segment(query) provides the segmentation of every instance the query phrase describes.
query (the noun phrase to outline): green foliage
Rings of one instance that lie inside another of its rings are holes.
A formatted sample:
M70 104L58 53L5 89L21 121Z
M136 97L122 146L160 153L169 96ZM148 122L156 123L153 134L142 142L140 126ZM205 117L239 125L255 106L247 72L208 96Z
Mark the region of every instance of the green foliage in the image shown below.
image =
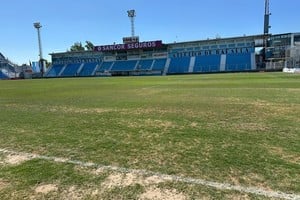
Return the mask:
M92 42L88 41L85 42L87 43L83 46L81 42L76 42L71 46L70 50L72 53L72 51L74 52L83 51L87 50L85 51L92 51L94 50L94 46Z
M93 51L94 49L94 44L92 42L88 41L86 41L86 43L85 47L87 51Z
M71 53L72 51L76 52L80 51L84 51L85 49L82 44L81 42L77 42L73 44L70 49Z

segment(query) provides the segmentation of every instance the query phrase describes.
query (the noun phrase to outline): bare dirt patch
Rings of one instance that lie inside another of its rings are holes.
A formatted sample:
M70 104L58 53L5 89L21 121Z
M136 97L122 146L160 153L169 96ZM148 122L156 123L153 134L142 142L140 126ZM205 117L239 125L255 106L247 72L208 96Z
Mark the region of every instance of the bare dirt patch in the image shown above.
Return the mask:
M241 182L245 182L250 186L254 186L270 192L273 191L271 187L270 187L266 181L265 177L262 175L255 173L250 173L246 175L240 177L240 180L244 180ZM240 198L243 199L245 198ZM240 185L239 183L238 185Z
M145 127L150 128L148 127L154 128L166 130L169 129L179 128L179 126L175 123L171 121L163 120L143 119L139 119L141 120L131 121L125 120L119 121L120 124L126 126L130 128L138 128L140 129Z
M260 112L260 114L267 115L268 115L267 112L268 113L272 113L272 116L277 115L275 116L287 115L291 113L295 112L295 110L299 110L299 105L297 104L290 103L288 104L278 103L262 101L255 101L257 102L248 103L254 106L255 108L253 111L257 110L262 111L260 110L265 110L267 113Z
M12 165L18 165L22 163L32 159L32 157L24 155L10 154L9 155L8 154L4 160L5 163Z
M63 199L71 199L76 200L83 199L83 198L85 195L82 190L74 186L69 187L67 190L64 191L62 195ZM87 190L86 193L88 193Z
M240 132L246 132L244 131L251 132L264 132L270 130L270 126L269 128L266 124L257 122L246 122L232 123L234 122L223 120L225 121L219 121L215 123L208 123L205 125L209 128L221 127L223 129L227 129Z
M198 124L197 122L193 122L189 125L193 128L195 128L199 125Z
M141 116L151 114L158 114L163 115L161 114L171 113L170 111L165 109L149 108L138 108L133 110L131 109L124 109L120 110L119 114L120 113L126 115L130 114L131 115L136 115Z
M257 123L257 122L255 123L235 123L231 124L233 129L243 131L256 131L263 132L269 130L269 127L262 123Z
M3 181L3 180L0 179L0 190L1 190L7 187L8 185L8 183Z
M155 120L149 119L145 121L145 125L147 126L151 126L157 128L169 129L170 128L176 128L177 125L170 121L162 120Z
M96 108L79 108L75 107L59 106L53 106L48 108L48 110L51 112L56 112L73 113L83 114L96 113L100 114L102 113L114 111L113 109Z
M253 199L248 196L249 195L244 194L246 195L240 195L234 194L236 195L225 195L227 196L223 198L225 199L236 200L246 200Z
M104 190L102 189L98 189L93 186L88 187L84 187L70 186L70 187L63 191L60 195L61 198L59 199L70 199L74 200L91 199L102 199L101 196Z
M235 185L240 185L240 181L239 178L238 178L235 176L230 176L230 178L231 182Z
M111 174L111 176L110 174L102 184L103 187L108 189L120 186L125 186L127 185L123 185L123 178L122 174ZM128 186L128 183L127 184Z
M96 175L102 174L106 172L105 171L103 168L99 168L95 170L92 172L92 173Z
M268 184L265 177L261 174L255 173L247 173L245 174L238 170L231 170L230 173L229 177L230 181L229 183L234 185L237 186L244 185L256 187L264 190L265 191L273 191L271 187ZM245 198L240 198L243 199ZM231 199L230 197L229 199Z
M296 164L300 164L300 154L296 155L298 154L289 153L285 151L280 147L269 147L268 149L271 154L274 154L281 157L281 159L282 159L288 162Z
M157 200L155 199L164 200L186 200L187 198L184 194L177 192L175 189L171 190L165 190L157 188L148 188L145 193L141 194L140 196L140 200Z
M103 187L109 189L116 187L125 187L137 184L144 186L146 186L161 183L166 181L157 176L153 176L147 177L140 176L133 173L122 174L120 173L114 173L110 175L109 175L105 181L102 184Z
M4 156L0 154L0 165L5 164L4 157Z
M47 194L51 192L57 191L58 189L57 185L51 184L47 184L45 185L41 185L35 188L35 193L38 193Z

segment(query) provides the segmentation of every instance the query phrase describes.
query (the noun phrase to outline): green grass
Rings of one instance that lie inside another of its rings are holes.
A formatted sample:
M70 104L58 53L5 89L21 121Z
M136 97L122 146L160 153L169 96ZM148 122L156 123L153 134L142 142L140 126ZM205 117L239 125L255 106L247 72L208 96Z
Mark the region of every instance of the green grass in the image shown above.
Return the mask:
M43 155L63 157L89 162L138 169L143 169L166 174L172 174L215 181L259 187L300 194L300 76L280 73L261 73L245 74L222 74L156 77L87 78L7 81L0 81L0 147L22 152L31 152ZM135 196L144 190L138 186L131 186L128 190L116 189L113 194ZM64 166L58 166L55 170L66 172L70 183L75 184L78 177L68 174L70 170ZM0 179L9 180L11 175L18 172L5 166L5 171L0 173ZM207 195L217 198L225 193L205 190ZM40 167L41 163L30 162L28 168ZM47 177L36 177L36 181L40 179L47 181ZM49 179L61 180L49 174ZM195 188L189 190L192 197ZM22 182L22 176L17 176L18 180Z

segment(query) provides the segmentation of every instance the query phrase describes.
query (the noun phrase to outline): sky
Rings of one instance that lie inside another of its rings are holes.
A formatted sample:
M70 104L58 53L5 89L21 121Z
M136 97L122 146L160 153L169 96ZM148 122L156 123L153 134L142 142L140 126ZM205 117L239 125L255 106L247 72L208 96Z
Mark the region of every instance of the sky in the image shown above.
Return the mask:
M33 22L40 22L42 26L41 31L41 39L44 58L51 62L50 53L66 52L76 42L90 41L95 45L105 45L122 42L123 37L131 36L131 24L127 14L127 10L136 9L135 26L135 35L139 36L141 41L161 40L165 43L181 42L215 38L218 36L222 38L246 35L254 35L263 33L264 0L0 0L0 52L16 64L29 64L29 61L37 61L39 57L37 30L33 26ZM272 14L270 18L271 34L294 32L300 32L300 14L299 10L300 0L270 0L270 10Z

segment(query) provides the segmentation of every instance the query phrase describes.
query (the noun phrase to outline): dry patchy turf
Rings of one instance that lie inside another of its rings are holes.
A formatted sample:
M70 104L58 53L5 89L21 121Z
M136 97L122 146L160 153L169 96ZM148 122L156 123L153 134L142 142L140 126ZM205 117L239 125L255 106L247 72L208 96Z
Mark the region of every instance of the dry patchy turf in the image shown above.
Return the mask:
M261 188L266 191L280 191L297 195L300 191L300 76L280 73L259 73L255 74L228 74L152 77L97 78L0 81L0 149L7 149L13 152L21 152L93 163L121 168L151 171L156 173L231 184L237 186ZM27 158L22 154L0 153L0 198L19 199L25 197L29 199L57 198L68 199L215 199L264 199L269 197L233 190L223 190L206 186L171 180L156 179L148 175L144 177L140 175L110 171L98 172L92 168L81 168L75 164L58 162L31 157Z

